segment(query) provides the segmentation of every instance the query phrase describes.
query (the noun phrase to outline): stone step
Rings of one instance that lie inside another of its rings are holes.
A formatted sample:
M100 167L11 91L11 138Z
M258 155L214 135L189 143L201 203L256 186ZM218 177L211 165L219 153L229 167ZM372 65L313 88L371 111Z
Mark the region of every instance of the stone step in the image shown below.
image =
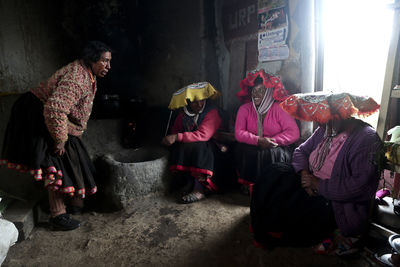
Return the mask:
M37 201L28 201L30 202L22 201L16 201L11 204L3 214L3 218L11 222L15 225L18 230L19 234L18 238L18 242L22 241L28 238L29 235L33 229L35 224L35 213L34 211L37 205Z

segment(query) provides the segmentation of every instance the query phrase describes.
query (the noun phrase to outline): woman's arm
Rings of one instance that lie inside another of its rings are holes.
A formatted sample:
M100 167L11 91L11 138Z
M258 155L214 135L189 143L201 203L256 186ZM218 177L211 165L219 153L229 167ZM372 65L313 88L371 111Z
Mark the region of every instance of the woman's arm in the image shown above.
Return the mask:
M220 117L217 109L212 109L214 110L209 111L207 115L206 115L196 131L189 132L185 132L177 133L177 141L186 143L195 142L207 141L211 139L211 138L216 132L220 126L221 122L221 118Z
M56 144L60 144L65 143L68 139L68 116L72 107L79 101L83 94L83 90L80 85L76 81L76 77L72 74L67 73L58 83L56 88L53 90L52 94L44 105L44 117L46 125L50 134L55 141Z
M272 137L279 146L286 146L291 144L298 140L300 136L298 127L294 118L292 117L287 113L286 113L278 104L276 108L278 120L277 121L280 125L282 130L281 132Z
M364 131L353 139L355 144L349 148L349 154L345 156L345 160L339 165L335 164L335 166L340 166L339 170L331 172L338 174L327 180L320 180L318 187L318 192L328 199L335 201L341 201L345 202L352 201L365 201L370 200L375 193L378 185L379 175L375 162L375 155L380 146L380 139L371 128L368 134Z
M313 133L314 134L310 137L303 143L298 147L295 150L293 154L292 161L292 165L297 173L303 170L309 170L309 157L311 153L318 145L321 141L322 141L325 130L325 128L320 127Z
M244 143L252 145L257 145L259 137L255 134L252 133L247 130L247 120L250 119L249 116L249 111L246 107L246 106L242 105L239 109L238 113L237 114L235 125L235 137L238 142Z
M176 134L180 132L183 132L182 117L183 119L184 114L185 113L181 112L176 116L174 123L172 127L171 126L170 134Z

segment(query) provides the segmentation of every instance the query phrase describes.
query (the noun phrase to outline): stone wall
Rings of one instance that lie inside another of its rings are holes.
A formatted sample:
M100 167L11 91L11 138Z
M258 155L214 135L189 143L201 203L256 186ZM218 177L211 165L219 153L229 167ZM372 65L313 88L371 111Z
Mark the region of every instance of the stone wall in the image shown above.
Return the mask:
M47 78L58 68L64 63L65 59L63 43L63 37L60 32L57 14L60 7L57 1L42 0L38 1L8 0L1 0L0 6L0 94L11 92L22 92L27 91L30 87L35 86L43 79Z
M50 76L55 70L79 56L79 52L86 41L96 39L104 41L114 49L111 72L103 79L99 79L98 94L118 94L124 97L140 97L146 99L148 106L167 106L172 93L184 86L193 82L208 81L220 90L219 72L215 44L215 22L213 1L207 0L181 1L126 1L122 0L74 1L63 0L59 1L41 0L36 1L4 0L0 2L0 86L0 94L12 92L24 92Z

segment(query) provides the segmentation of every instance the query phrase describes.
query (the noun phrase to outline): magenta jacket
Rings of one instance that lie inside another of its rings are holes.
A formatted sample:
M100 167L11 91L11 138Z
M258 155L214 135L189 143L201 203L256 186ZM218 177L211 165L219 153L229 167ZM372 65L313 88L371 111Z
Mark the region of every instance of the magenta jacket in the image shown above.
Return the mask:
M185 143L198 142L204 142L210 140L216 132L221 124L221 120L222 121L216 108L209 111L201 122L197 130L192 132L188 131L184 131L182 123L182 120L185 115L183 112L179 113L171 129L171 134L178 134L177 141Z
M274 138L276 142L280 146L286 146L293 143L299 139L299 129L294 119L280 107L278 102L275 102L268 111L263 123L263 136L266 137ZM252 145L257 145L258 140L257 131L257 114L252 102L250 102L242 105L239 109L236 120L235 129L235 136L237 141L240 142Z

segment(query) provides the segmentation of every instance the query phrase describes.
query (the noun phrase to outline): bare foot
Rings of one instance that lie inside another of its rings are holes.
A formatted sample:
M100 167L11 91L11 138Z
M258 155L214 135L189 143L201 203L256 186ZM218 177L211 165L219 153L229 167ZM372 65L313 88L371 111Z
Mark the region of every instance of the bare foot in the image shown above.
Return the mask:
M187 204L199 201L205 198L205 194L201 192L197 191L194 191L186 195L181 198L182 203Z

